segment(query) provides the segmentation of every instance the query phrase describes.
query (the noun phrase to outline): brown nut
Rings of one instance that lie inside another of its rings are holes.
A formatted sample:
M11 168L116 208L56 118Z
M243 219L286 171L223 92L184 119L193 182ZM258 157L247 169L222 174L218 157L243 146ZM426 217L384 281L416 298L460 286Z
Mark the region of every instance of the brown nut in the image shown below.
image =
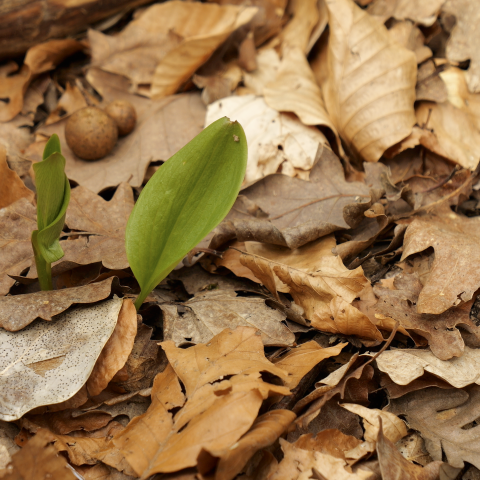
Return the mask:
M134 128L136 123L136 112L132 104L127 101L121 100L116 100L107 105L105 111L110 117L114 119L117 125L119 135L122 136L129 134Z
M75 155L85 160L97 160L107 155L115 146L118 136L118 130L115 121L102 110L96 107L90 106L81 109L72 114L67 121L65 128L65 136L68 145Z

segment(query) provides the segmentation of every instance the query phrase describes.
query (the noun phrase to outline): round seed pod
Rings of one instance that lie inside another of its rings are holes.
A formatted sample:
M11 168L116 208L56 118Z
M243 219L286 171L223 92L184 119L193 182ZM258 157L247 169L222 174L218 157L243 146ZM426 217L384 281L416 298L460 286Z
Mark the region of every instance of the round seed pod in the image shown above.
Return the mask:
M93 106L89 106L81 109L71 115L67 121L65 128L65 136L68 145L75 155L82 159L91 161L100 159L106 156L115 146L118 136L118 130L115 121L101 109Z
M135 109L132 104L127 101L121 100L116 100L108 104L104 111L116 122L118 129L119 136L123 136L129 134L135 127L137 118Z

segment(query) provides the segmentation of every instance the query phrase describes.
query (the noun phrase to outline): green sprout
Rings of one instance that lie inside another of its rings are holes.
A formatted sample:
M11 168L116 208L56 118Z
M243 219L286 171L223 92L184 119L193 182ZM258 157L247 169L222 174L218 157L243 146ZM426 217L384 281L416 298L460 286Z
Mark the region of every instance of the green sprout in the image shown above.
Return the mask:
M205 236L223 220L235 202L245 174L247 162L247 143L243 129L240 124L224 117L211 124L161 166L146 185L139 197L129 218L126 229L126 251L130 266L141 288L140 294L136 300L135 305L138 310L147 296L173 269L189 251L193 249Z
M65 159L61 154L60 140L55 133L48 141L43 152L43 160L33 165L35 175L37 194L37 224L38 230L33 231L31 239L40 286L42 290L52 290L51 264L63 257L64 253L59 242L59 238L65 223L66 212L70 198L70 187L68 179L65 173Z

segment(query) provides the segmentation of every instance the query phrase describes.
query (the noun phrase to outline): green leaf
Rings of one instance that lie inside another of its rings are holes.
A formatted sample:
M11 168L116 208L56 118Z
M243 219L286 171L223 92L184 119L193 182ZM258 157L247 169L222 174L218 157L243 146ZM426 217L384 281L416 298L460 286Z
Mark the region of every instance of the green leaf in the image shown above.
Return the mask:
M141 292L135 304L138 309L150 291L163 280L185 255L193 248L216 226L221 222L231 208L237 196L246 171L247 159L247 143L243 129L240 124L223 117L209 126L159 168L144 188L129 218L126 229L126 251L130 265L141 288Z
M38 230L32 231L32 244L34 251L40 283L42 290L51 289L51 279L50 264L62 258L64 254L59 242L59 238L65 223L66 212L70 197L70 187L68 179L65 173L65 159L60 152L60 143L57 135L52 135L45 147L43 160L33 165L35 176L37 192L37 222Z

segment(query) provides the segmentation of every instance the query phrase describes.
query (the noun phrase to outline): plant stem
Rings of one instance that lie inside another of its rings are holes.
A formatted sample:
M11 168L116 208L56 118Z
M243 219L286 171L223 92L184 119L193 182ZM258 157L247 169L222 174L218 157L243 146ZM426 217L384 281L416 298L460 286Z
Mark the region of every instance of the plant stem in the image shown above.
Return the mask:
M37 272L40 285L42 291L47 291L53 289L51 272L51 263L45 261L42 255L34 248L36 268L37 268Z
M144 291L142 290L136 300L134 304L137 311L138 311L143 303L149 292L148 290Z

